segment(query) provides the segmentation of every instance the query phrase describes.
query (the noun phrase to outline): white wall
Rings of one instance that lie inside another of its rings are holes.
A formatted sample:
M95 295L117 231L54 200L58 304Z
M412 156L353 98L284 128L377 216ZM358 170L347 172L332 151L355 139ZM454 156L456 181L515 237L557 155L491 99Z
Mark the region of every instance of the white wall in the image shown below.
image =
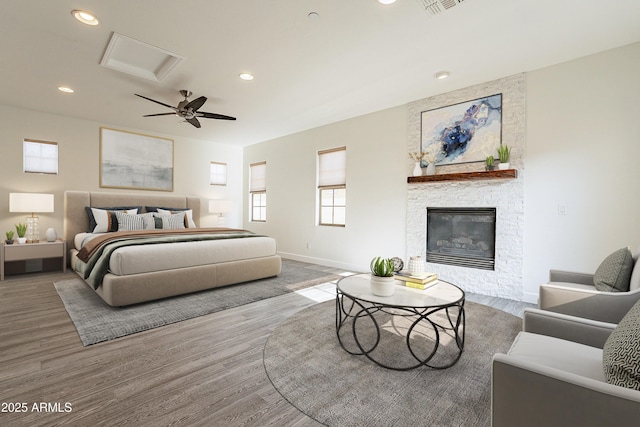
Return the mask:
M227 225L240 227L242 207L242 149L212 142L152 133L137 129L124 129L117 126L0 105L0 236L4 239L4 232L15 229L14 223L24 222L25 214L9 213L9 192L26 192L51 193L55 195L55 212L51 214L39 214L41 233L49 227L54 227L62 236L64 207L63 196L65 190L114 191L133 193L159 193L136 190L103 189L99 187L100 126L132 131L174 139L174 191L165 193L198 196L204 199L222 198L233 200L236 211L228 215ZM23 174L22 169L22 144L24 138L57 142L59 147L59 175ZM227 162L228 166L228 186L209 186L209 161ZM217 222L217 216L209 215L202 224L213 227Z
M245 148L245 196L248 201L249 164L261 161L267 161L267 219L265 223L248 222L248 207L245 211L245 228L275 237L278 243L278 250L286 257L355 270L368 270L369 261L375 256L398 256L405 258L405 209L407 185L406 122L406 106L401 106L310 130ZM316 226L316 151L339 146L347 146L347 227Z
M550 267L592 273L607 254L628 245L634 250L640 242L640 192L636 186L640 183L640 42L635 44L527 73L527 116L525 256L525 292L536 296L538 284L546 281ZM567 215L558 215L558 205L566 205Z

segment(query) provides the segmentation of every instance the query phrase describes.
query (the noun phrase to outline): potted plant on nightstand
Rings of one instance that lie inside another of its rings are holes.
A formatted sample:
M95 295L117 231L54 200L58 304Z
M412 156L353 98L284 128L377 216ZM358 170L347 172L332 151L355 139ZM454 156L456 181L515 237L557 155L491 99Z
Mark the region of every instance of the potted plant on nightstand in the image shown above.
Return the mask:
M19 223L15 225L18 236L18 244L22 244L26 243L26 239L25 236L27 227L26 224Z
M7 231L6 234L6 243L9 244L13 244L13 240L14 232L12 231Z
M501 170L504 170L509 169L509 161L511 149L506 145L500 144L500 145L497 150L500 163L497 167Z
M371 274L371 282L370 280L371 291L374 295L381 296L392 296L395 290L395 280L394 275L395 269L394 260L390 258L377 257L372 259L370 264Z

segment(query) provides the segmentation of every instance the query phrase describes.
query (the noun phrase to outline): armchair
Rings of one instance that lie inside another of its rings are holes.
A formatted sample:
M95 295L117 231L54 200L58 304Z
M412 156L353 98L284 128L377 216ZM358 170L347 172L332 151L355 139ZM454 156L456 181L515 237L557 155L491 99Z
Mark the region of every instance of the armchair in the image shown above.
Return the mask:
M538 304L540 309L606 322L617 324L635 303L640 300L640 247L633 256L633 268L629 284L629 291L623 292L613 292L599 291L594 285L594 274L577 273L558 270L551 270L549 276L549 283L540 286Z
M536 309L526 309L524 315L523 330L516 338L508 354L494 354L492 366L492 426L546 427L576 425L583 427L610 425L612 421L617 426L638 426L640 410L640 391L608 383L603 368L603 348L609 336L615 329L617 325Z

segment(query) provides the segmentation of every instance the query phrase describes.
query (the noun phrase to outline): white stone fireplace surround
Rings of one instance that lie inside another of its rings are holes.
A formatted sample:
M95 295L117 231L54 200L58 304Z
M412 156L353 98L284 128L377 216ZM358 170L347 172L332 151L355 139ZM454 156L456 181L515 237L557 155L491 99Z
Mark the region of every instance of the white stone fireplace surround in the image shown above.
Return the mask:
M495 271L431 263L427 263L427 270L436 272L444 280L450 281L466 291L516 300L523 300L524 199L524 167L523 163L525 146L525 74L519 74L510 77L413 102L409 106L408 152L420 151L420 117L422 112L495 94L502 93L502 142L513 148L509 167L518 170L518 177L513 179L463 181L446 181L408 184L407 213L407 256L420 255L426 258L426 237L427 207L496 207ZM484 170L484 163L470 163L461 165L437 166L437 174L478 171ZM408 161L408 175L412 175L413 163Z

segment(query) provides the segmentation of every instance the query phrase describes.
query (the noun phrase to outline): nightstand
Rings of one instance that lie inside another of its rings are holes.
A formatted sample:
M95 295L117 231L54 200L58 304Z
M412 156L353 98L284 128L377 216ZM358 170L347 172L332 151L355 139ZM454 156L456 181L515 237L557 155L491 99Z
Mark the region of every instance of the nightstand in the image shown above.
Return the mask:
M66 273L66 241L60 239L53 242L44 242L20 244L13 244L9 245L2 241L0 253L0 280L4 280L5 268L5 262L16 261L22 261L32 259L62 258L62 271Z

